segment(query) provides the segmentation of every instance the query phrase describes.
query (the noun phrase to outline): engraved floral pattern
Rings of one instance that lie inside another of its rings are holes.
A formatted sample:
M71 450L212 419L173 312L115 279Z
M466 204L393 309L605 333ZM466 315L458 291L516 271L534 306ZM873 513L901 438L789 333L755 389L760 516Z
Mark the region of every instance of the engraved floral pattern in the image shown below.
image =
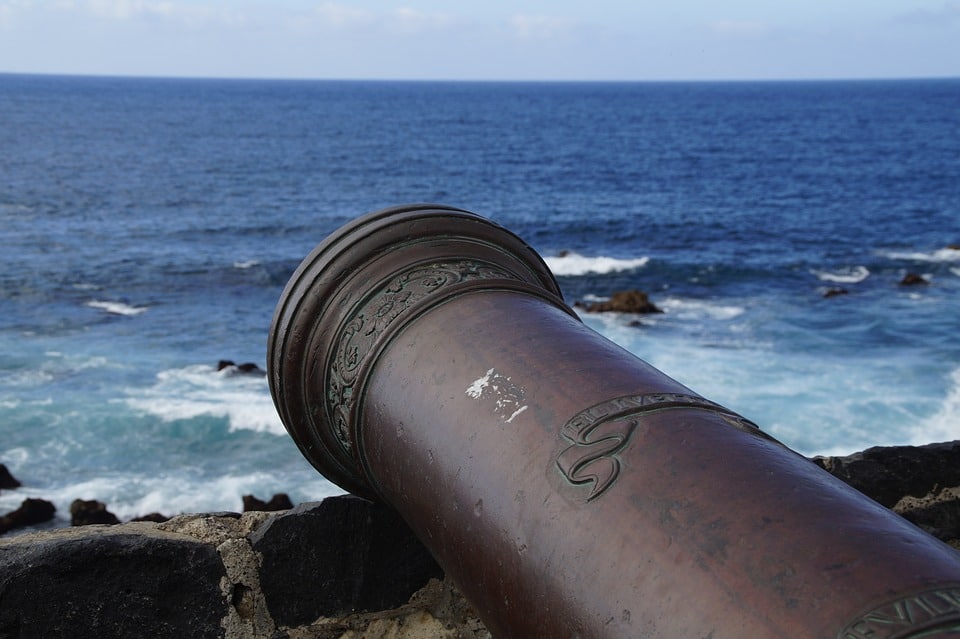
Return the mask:
M326 382L329 416L341 445L348 451L351 447L350 417L354 402L354 389L359 371L383 333L419 301L453 284L480 279L518 279L506 270L487 263L465 260L459 260L416 266L398 274L386 284L358 303L344 329L338 337L328 369Z

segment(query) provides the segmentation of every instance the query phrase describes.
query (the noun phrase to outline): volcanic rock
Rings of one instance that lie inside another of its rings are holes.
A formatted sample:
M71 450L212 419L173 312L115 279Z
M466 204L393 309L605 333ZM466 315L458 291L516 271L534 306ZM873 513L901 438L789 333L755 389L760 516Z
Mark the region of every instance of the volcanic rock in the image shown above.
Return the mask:
M242 495L243 508L243 512L266 511L270 512L293 509L293 504L289 497L286 493L279 493L272 496L269 501L264 501L259 499L253 495Z
M20 487L22 484L15 478L11 474L4 464L0 464L0 489L14 489Z
M107 510L105 504L95 500L86 500L76 499L70 504L71 522L71 526L80 526L98 524L119 524L120 522L118 518Z
M912 272L907 274L900 280L899 284L904 286L921 285L929 284L929 281L920 275Z
M14 529L44 523L52 519L56 510L54 504L43 499L29 498L24 500L19 508L0 517L0 535Z
M597 302L586 305L580 303L576 305L583 307L588 313L605 312L614 312L639 314L662 313L663 311L650 301L647 293L634 289L632 290L614 292L609 300L602 302Z

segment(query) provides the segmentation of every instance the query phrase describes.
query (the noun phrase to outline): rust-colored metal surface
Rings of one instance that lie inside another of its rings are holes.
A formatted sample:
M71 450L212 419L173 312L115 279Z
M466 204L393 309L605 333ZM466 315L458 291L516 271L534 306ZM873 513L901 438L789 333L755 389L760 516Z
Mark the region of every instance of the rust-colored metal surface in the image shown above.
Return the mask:
M555 280L537 254L512 233L472 213L433 204L392 208L360 218L328 238L303 262L284 291L271 330L268 358L270 388L283 421L305 457L324 475L349 491L395 506L474 605L496 638L941 639L960 637L960 555L775 441L746 419L702 397L584 326L562 300Z

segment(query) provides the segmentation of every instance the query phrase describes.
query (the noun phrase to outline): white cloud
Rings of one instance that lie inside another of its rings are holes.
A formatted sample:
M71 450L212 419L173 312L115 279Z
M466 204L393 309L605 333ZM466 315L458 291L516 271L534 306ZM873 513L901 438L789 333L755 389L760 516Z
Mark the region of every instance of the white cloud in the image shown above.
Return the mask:
M452 25L455 21L452 17L446 14L425 13L408 7L400 7L393 12L391 22L394 29L405 34L414 34L446 28Z
M921 25L925 25L942 26L960 22L960 1L954 0L950 2L945 2L937 8L919 8L898 16L898 21Z
M376 21L376 16L373 12L330 2L323 2L316 8L315 13L323 25L329 27L339 29L343 29L367 25Z
M770 31L768 25L760 21L726 20L719 20L708 25L709 30L719 35L739 37L764 35Z
M518 15L511 16L509 23L512 33L518 38L524 40L547 40L568 35L573 27L573 23L569 19L543 15Z
M190 28L197 28L213 24L238 25L246 22L245 16L239 12L205 4L190 4L165 0L86 0L78 9L100 19L122 21L157 18L182 24ZM76 3L71 0L61 0L59 4L61 9L77 9Z

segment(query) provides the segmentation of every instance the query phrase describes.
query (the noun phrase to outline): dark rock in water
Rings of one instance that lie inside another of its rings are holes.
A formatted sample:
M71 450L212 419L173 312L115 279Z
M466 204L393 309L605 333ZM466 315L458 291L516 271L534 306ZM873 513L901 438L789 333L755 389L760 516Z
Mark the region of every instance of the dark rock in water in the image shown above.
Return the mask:
M302 504L289 512L271 519L249 537L253 548L262 558L260 581L268 610L278 626L294 626L311 622L319 616L329 616L348 611L383 610L401 605L432 578L442 578L442 570L400 517L390 508L352 496L326 498L323 502Z
M170 517L157 512L147 514L135 517L130 520L132 522L148 522L161 523L169 521Z
M648 296L644 291L634 290L614 292L608 301L593 303L586 305L580 303L576 305L584 308L588 313L603 312L638 313L646 314L664 312L650 301Z
M50 502L42 499L29 498L24 500L19 508L0 517L0 534L19 528L44 523L52 519L56 510L54 505ZM0 631L4 627L0 623Z
M80 526L98 524L119 524L120 522L118 518L107 510L105 504L95 500L84 500L76 499L71 504L70 509L72 526Z
M922 285L929 284L928 280L918 274L914 273L907 273L898 284L906 286L917 285Z
M266 375L266 372L257 365L253 363L244 363L237 366L237 370L242 373L247 374Z
M219 360L217 367L218 372L226 370L230 373L244 374L249 375L266 375L266 371L260 368L257 364L250 362L237 365L233 360Z
M104 637L168 637L205 639L225 635L220 623L227 612L228 602L219 588L226 572L215 547L185 536L165 533L149 528L150 524L130 524L121 528L77 529L52 537L37 536L22 543L0 546L0 636L13 638L66 637L85 639Z
M11 474L4 464L0 464L0 489L14 489L20 487L21 483L15 478Z
M849 294L849 292L846 288L831 288L826 290L823 295L824 298L828 298L843 295Z
M288 510L294 507L287 494L283 493L279 493L272 496L270 500L265 502L252 495L245 495L242 497L243 505L243 512L262 511L273 511Z
M950 244L946 246L947 249L960 251L960 244Z

